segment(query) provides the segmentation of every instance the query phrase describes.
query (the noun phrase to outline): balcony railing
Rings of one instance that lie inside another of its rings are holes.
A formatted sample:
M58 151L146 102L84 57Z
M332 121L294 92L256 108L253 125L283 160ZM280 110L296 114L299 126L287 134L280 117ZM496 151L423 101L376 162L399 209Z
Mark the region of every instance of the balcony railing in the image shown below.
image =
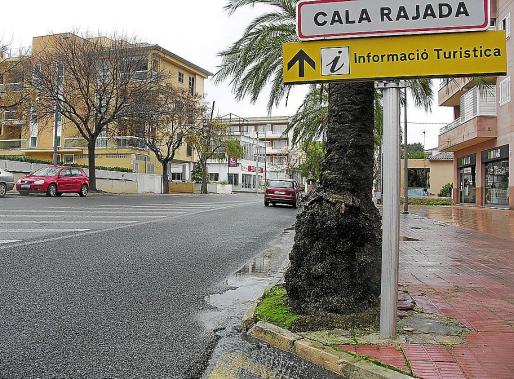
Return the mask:
M9 140L0 140L0 150L16 150L21 149L26 146L26 141L21 139L13 139Z
M96 148L132 149L145 150L146 146L144 139L138 137L130 136L118 136L114 137L98 137L96 143ZM78 138L64 138L64 144L66 148L71 148L76 147L85 148L88 146L87 141L83 138L78 137Z
M497 115L496 90L496 86L485 86L481 88L474 87L463 95L460 102L461 116L451 123L447 125L440 130L440 135L448 132L454 129L472 119L479 116L491 116L493 117Z

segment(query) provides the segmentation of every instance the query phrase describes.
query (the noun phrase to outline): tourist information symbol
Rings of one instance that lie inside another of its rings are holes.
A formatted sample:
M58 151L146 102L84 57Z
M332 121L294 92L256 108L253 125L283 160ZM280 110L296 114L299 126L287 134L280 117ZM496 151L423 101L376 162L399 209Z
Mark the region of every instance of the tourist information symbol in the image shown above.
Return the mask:
M303 40L333 39L378 36L477 31L482 31L488 29L490 15L489 0L411 0L407 1L391 0L303 0L297 4L297 30L299 38Z
M507 71L506 40L504 31L478 32L391 37L288 43L283 45L284 71L284 83L289 84L349 80L382 80L427 77L448 77L482 75L504 75Z

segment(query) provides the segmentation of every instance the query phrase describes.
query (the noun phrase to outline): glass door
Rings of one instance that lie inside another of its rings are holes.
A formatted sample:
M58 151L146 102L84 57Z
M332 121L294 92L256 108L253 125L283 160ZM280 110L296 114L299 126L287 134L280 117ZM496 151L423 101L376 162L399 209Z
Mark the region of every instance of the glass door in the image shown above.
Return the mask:
M459 169L460 183L460 200L459 198L460 203L472 204L476 204L476 192L475 171L475 167L468 167Z

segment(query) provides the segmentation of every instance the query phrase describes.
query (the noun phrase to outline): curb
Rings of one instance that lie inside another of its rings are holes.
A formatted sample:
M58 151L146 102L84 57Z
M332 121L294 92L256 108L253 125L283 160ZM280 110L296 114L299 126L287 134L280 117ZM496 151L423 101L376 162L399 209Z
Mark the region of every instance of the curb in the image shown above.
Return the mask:
M339 351L303 337L280 327L261 321L257 322L254 315L257 304L256 301L246 313L242 321L241 329L249 335L274 347L285 352L293 354L307 361L317 365L327 370L346 378L365 379L405 379L413 377L364 359L350 353Z

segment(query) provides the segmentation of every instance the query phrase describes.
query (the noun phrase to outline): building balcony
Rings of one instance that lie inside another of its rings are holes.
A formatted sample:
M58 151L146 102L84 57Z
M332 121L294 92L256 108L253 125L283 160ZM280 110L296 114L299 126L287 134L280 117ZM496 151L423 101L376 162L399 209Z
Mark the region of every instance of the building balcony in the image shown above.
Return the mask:
M0 140L0 150L20 150L27 147L28 144L26 140L18 139L11 139L7 140Z
M103 148L108 149L125 149L146 150L146 145L143 139L138 137L130 136L118 136L116 137L98 137L96 144L96 148L101 149ZM86 139L79 137L72 138L64 138L64 148L87 148L88 145Z
M473 78L469 77L463 77L461 78L456 78L442 79L440 87L438 93L438 104L441 106L458 106L460 102L460 98L464 95L467 90L473 86Z
M441 129L439 137L439 151L454 152L493 139L497 137L496 86L487 86L481 89L475 87L463 95L460 100L461 117Z

